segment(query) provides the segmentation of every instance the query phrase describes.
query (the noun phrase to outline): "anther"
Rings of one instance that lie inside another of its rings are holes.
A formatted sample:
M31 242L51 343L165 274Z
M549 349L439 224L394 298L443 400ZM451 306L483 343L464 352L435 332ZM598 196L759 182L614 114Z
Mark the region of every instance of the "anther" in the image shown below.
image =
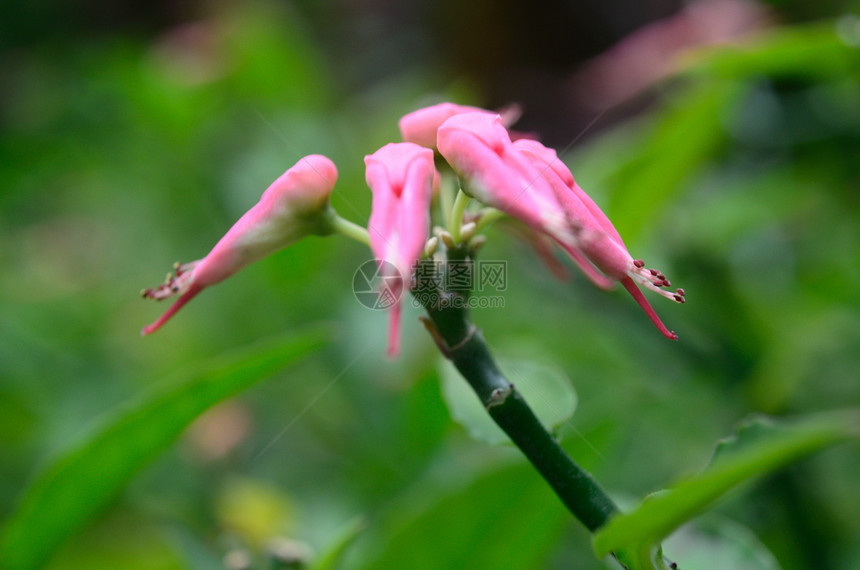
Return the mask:
M638 268L643 268L644 266L644 261L641 259L635 259L633 262L634 266Z
M676 291L676 294L682 297L685 297L685 293L684 289L680 288L679 287Z
M658 276L659 273L660 272L655 269L649 269L650 274L653 276Z

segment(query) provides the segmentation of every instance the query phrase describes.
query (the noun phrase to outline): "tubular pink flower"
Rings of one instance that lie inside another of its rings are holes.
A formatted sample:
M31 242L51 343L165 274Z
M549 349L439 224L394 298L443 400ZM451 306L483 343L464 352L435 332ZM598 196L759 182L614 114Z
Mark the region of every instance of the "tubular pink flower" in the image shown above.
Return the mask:
M441 154L466 185L467 192L483 203L501 210L510 215L541 231L553 226L564 226L564 219L552 190L540 174L513 145L510 137L499 116L483 112L458 114L446 120L438 130L438 147Z
M324 234L330 231L324 221L324 215L329 207L329 198L337 178L337 170L332 161L321 155L310 155L301 159L268 187L257 204L239 219L203 259L175 266L176 276L170 275L164 284L143 291L143 297L161 300L176 295L180 296L161 317L140 331L144 335L155 332L189 301L205 288L220 282L246 266L283 248L310 234Z
M589 279L601 288L610 288L613 282L596 270L580 251L573 246L576 238L553 189L540 170L513 143L499 116L482 113L463 113L450 118L438 130L438 146L440 152L465 184L469 193L480 201L524 222L537 232L547 234L564 246Z
M677 341L677 335L666 328L637 286L641 285L667 298L680 303L684 303L684 290L678 289L673 293L662 288L671 286L669 280L657 270L645 268L643 262L632 258L617 231L608 218L587 194L576 184L570 171L554 151L536 141L520 140L513 143L533 164L552 188L574 232L575 241L570 244L560 244L572 254L577 251L613 280L619 281L631 294L663 335Z
M435 170L432 150L410 143L389 143L373 154L365 157L367 183L373 193L372 210L368 226L372 251L378 259L396 268L397 275L385 274L381 276L388 281L396 300L391 307L388 354L393 357L399 350L399 321L401 296L406 285L410 282L413 266L421 257L429 232L430 219L429 212ZM385 264L380 268L385 271Z
M400 131L404 141L411 142L435 150L437 142L437 132L439 128L447 119L458 114L478 112L493 116L497 114L477 107L461 105L446 102L416 110L402 117L399 122ZM520 116L520 108L516 105L511 105L500 111L503 124L510 127Z

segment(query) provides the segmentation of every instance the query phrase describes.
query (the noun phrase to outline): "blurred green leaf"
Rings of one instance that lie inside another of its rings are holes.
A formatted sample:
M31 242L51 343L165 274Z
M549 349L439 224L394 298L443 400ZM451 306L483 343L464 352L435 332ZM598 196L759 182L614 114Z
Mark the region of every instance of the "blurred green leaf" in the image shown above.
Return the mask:
M764 75L821 78L827 78L855 73L860 62L860 50L844 41L837 33L837 23L828 20L810 25L777 28L769 32L755 36L744 43L701 50L691 58L689 72L710 78L718 77L735 78L760 77Z
M726 134L722 124L726 112L738 99L742 91L740 83L729 81L712 81L692 86L678 94L662 109L640 125L632 134L635 139L635 148L620 161L616 156L614 167L605 183L611 192L610 209L613 218L623 234L635 236L658 216L681 190L685 181L709 162L726 141Z
M382 551L371 562L356 566L366 569L448 570L454 568L541 568L548 554L570 517L549 487L529 465L518 465L495 469L479 476L461 488L446 490L430 498L428 488L422 491L425 507L414 518L403 522L399 512L399 527L386 532Z
M731 520L709 514L695 524L685 525L664 543L664 548L672 554L672 559L682 568L730 568L734 570L779 570L780 566L774 556L761 542L750 529Z
M320 346L328 336L323 328L317 327L298 334L241 350L180 374L164 386L116 410L78 444L53 460L27 489L19 506L6 523L0 536L0 558L6 567L20 570L39 567L66 538L79 529L115 496L135 473L166 449L195 418L208 408L269 376Z
M625 570L669 570L670 567L663 555L662 548L649 545L644 545L616 550L614 553L617 561L619 561Z
M577 403L577 395L570 381L561 369L547 362L538 362L499 358L498 362L501 370L514 385L547 429L555 429L573 416ZM449 360L440 360L439 368L443 395L453 419L465 427L473 438L493 444L508 442L509 438L493 421L472 390Z
M364 517L359 516L348 521L338 534L334 538L333 540L312 564L310 570L334 570L340 567L345 555L358 536L367 528L367 522Z
M806 455L859 434L860 418L857 411L842 411L823 414L783 424L756 417L744 423L734 436L719 442L712 463L702 473L679 484L672 490L649 496L637 510L614 518L594 536L594 547L597 554L603 556L618 549L657 544L682 524L695 516L729 490L743 481L779 468Z

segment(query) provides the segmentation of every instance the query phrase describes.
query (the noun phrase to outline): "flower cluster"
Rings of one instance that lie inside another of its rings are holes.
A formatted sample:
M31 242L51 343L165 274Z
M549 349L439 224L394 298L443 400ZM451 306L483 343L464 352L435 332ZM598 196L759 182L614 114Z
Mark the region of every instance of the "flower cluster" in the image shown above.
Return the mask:
M372 210L367 231L337 216L328 202L338 177L334 164L321 154L302 158L266 190L259 202L243 215L203 260L177 265L164 284L143 291L143 297L159 300L178 295L178 299L158 320L143 329L142 334L153 333L205 287L218 283L247 265L312 234L325 235L338 232L369 244L396 299L390 308L389 355L398 352L400 297L412 281L412 271L423 256L434 254L440 237L448 248L475 242L474 231L488 220L505 215L520 221L538 238L548 240L563 250L595 285L607 290L620 281L663 335L674 340L678 337L663 324L640 289L640 285L680 304L686 298L683 289L670 290L669 280L658 270L645 268L643 261L632 257L608 217L580 187L555 151L528 137L512 134L508 127L520 114L512 107L499 113L445 102L404 115L399 124L404 142L390 143L365 158L367 184L373 193ZM431 237L431 209L441 181L434 157L440 156L460 180L461 190L452 210L444 212L450 232L437 227ZM477 219L464 219L465 203L472 198L486 206Z

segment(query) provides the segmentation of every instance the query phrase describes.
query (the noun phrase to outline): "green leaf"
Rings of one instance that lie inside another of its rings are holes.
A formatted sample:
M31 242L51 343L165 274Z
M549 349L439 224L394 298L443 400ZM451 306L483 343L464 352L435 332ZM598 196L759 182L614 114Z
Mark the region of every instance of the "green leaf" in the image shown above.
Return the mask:
M729 568L733 570L779 570L780 566L773 554L764 546L750 529L729 519L709 513L696 523L684 525L664 543L664 548L672 554L672 558L680 568Z
M163 386L115 410L79 443L53 460L26 490L18 508L7 521L0 535L0 557L6 568L24 570L39 567L64 540L94 517L123 487L135 473L165 450L195 418L208 408L282 369L319 346L328 336L322 328L314 328L303 333L252 347L218 358L201 368L188 370Z
M498 359L500 369L521 394L545 427L550 430L559 426L572 417L577 405L577 395L569 379L560 368L552 365L523 360ZM439 370L443 395L453 419L465 427L473 438L493 444L508 442L509 438L494 422L472 390L449 360L440 360Z
M594 549L599 556L604 556L613 551L657 544L681 525L701 512L718 498L738 484L756 476L775 470L806 455L851 437L857 437L860 432L860 412L852 410L826 413L791 422L777 423L758 417L744 423L734 436L720 442L710 465L700 474L680 483L672 490L650 496L633 512L615 517L594 536Z
M607 177L605 184L611 193L609 211L615 223L625 235L637 236L679 193L688 179L706 164L726 141L723 119L727 110L731 109L742 93L740 83L731 81L712 81L691 86L675 95L664 107L641 123L635 134L636 142L630 153L620 160L616 159L614 170Z
M350 547L364 530L366 529L368 524L366 520L363 516L357 516L346 523L345 527L341 531L337 533L334 539L311 565L310 570L335 570L340 567L343 560Z
M661 549L663 548L649 545L645 545L637 547L620 549L614 552L617 560L625 570L669 570L670 566L664 557Z
M775 28L767 33L754 36L741 45L719 46L701 50L691 55L689 68L684 72L708 78L718 77L729 78L759 78L763 76L824 78L828 79L855 73L860 59L860 51L840 38L837 32L837 24L830 20L801 26Z
M412 495L391 511L391 519L380 524L373 558L354 566L365 570L384 570L405 568L411 570L442 570L466 568L539 568L544 566L549 552L556 546L560 535L569 524L570 516L546 484L529 465L520 464L501 468L480 475L462 485L455 475L444 487L421 481L419 506Z

